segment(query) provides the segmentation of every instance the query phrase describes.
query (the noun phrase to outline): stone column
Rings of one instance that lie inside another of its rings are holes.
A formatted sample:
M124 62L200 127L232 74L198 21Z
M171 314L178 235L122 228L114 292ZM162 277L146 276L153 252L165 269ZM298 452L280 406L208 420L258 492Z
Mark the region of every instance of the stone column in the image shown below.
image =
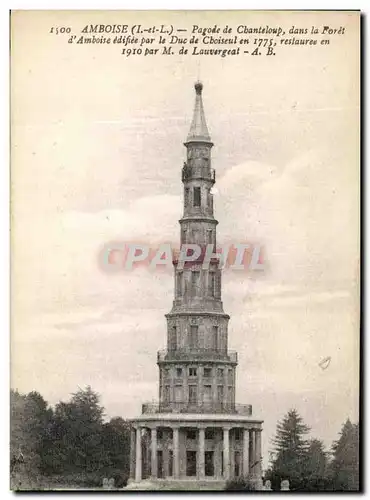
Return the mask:
M227 427L228 428L223 428L223 455L224 473L224 477L227 481L228 480L230 476L230 452L229 447L230 449L229 438L229 428Z
M197 475L199 479L204 479L205 475L205 429L203 428L199 428L198 435L199 439L198 444L198 452L197 471Z
M174 385L175 369L172 365L170 368L170 376L169 380L170 390L170 401L167 403L172 403L175 401L175 397L174 390L175 392Z
M130 479L134 481L135 475L135 448L136 440L135 429L131 427L131 432L130 451Z
M228 410L226 411L229 411L228 396L228 369L225 365L224 368L224 374L223 378L224 392L224 396L223 400L224 408Z
M217 368L218 367L214 366L212 368L212 399L213 403L217 403L218 402L217 397Z
M249 472L249 430L245 428L243 430L243 474L245 477L248 476Z
M179 451L179 429L177 428L173 428L173 471L174 477L175 479L179 478L180 474Z
M141 438L141 427L138 426L137 430L136 431L136 454L135 475L135 481L137 482L141 481L142 477L142 459Z
M157 429L152 427L151 432L151 477L153 478L157 478L158 467L157 462Z
M255 430L255 462L257 462L254 469L255 469L255 474L260 477L262 473L261 460L262 455L261 450L261 431L262 430L259 429Z
M184 383L183 384L183 402L185 407L187 407L188 403L188 391L189 393L188 384L188 365L183 365L184 374L183 379Z
M254 465L255 461L255 444L254 431L252 428L249 433L249 461L250 467L249 465L250 474L254 474L255 473L255 469Z
M198 398L197 402L198 406L202 407L203 405L204 398L203 375L203 369L204 369L203 365L199 365L198 370Z
M230 478L234 478L235 474L235 441L234 437L235 437L233 430L230 430L229 435L229 459L230 463L229 470L229 474Z
M222 479L221 459L222 451L222 429L218 427L215 430L216 435L215 442L214 466L215 468L215 475L217 479Z

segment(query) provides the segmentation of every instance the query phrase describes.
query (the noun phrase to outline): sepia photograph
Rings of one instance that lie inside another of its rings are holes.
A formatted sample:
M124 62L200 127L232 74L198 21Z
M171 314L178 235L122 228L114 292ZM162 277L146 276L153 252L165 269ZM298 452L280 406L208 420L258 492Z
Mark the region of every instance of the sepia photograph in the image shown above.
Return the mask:
M10 489L14 491L231 491L308 492L361 491L360 433L360 11L146 10L13 10L10 14L11 248Z

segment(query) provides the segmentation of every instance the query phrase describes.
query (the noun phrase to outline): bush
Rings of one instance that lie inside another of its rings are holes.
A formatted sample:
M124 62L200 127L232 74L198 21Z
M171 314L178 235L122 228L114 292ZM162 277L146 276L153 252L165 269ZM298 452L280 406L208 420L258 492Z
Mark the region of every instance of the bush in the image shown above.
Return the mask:
M320 477L315 478L305 478L296 486L291 490L294 491L318 492L327 491L335 491L335 489L332 481L330 478Z
M115 481L115 487L120 489L126 487L128 482L128 478L127 475L126 475L121 472L114 472L111 477L113 477Z
M255 491L255 488L252 482L248 478L242 477L238 477L240 478L233 479L228 481L225 488L226 491Z

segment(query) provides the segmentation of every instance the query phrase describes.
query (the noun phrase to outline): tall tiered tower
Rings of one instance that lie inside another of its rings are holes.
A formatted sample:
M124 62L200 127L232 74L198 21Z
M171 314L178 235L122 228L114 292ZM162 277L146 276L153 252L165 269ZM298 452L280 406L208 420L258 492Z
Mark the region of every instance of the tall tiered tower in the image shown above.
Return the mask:
M216 227L218 223L214 217L212 187L215 182L215 172L211 165L211 150L213 145L207 128L202 99L203 84L198 81L195 85L195 108L190 130L185 143L187 158L182 170L182 180L184 187L184 212L180 221L181 233L181 244L196 244L202 248L202 254L197 260L190 262L174 261L175 283L175 296L171 312L167 314L167 349L158 353L157 363L159 367L159 402L143 404L141 416L132 421L131 462L131 480L138 481L149 476L154 480L174 480L219 481L246 474L256 481L261 477L261 439L262 421L253 419L251 405L236 405L235 400L235 375L237 363L237 353L228 349L228 326L229 316L224 312L221 297L221 271L218 258L212 258L208 266L202 265L207 245L212 245L216 250Z
M236 353L228 353L228 315L224 313L221 298L221 270L216 259L212 259L208 269L202 269L202 257L195 262L189 262L182 266L175 260L175 298L171 312L167 316L167 352L159 353L158 362L160 373L160 402L164 405L169 403L182 411L184 406L208 408L212 412L233 407L235 400L235 368L237 364ZM218 223L214 216L211 189L215 182L215 173L211 165L211 142L205 119L202 100L202 84L198 81L195 85L196 95L195 106L193 119L185 145L187 150L187 160L182 169L182 179L184 187L184 213L180 221L181 231L181 244L197 244L203 249L202 256L207 245L211 244L216 248L216 227Z

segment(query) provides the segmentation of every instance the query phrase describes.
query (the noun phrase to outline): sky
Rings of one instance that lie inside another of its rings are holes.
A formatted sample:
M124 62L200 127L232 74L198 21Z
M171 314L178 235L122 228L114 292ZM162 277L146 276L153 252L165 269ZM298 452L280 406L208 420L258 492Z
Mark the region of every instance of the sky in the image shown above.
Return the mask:
M294 14L254 13L78 13L67 12L22 12L13 16L12 51L12 171L11 175L12 217L12 282L11 385L22 392L38 390L52 406L88 383L99 393L108 418L118 415L129 418L139 415L141 402L158 399L158 372L155 353L166 345L166 314L171 309L173 297L173 274L142 268L113 275L104 273L97 263L101 247L111 241L135 241L155 246L164 242L179 243L179 224L183 206L181 170L185 157L184 143L190 125L194 101L194 82L200 72L207 123L213 142L212 166L216 171L215 215L218 221L218 242L253 241L264 247L265 271L224 271L222 296L225 311L230 315L229 347L238 351L236 402L252 404L254 416L264 420L263 453L266 465L277 422L291 408L296 408L317 437L329 447L346 418L358 419L359 367L359 47L357 15L340 12ZM74 30L90 23L138 23L213 24L281 24L285 26L346 25L346 34L319 48L285 48L274 57L191 57L125 58L113 47L68 45L65 39L49 33L51 25L70 25ZM330 365L324 370L319 363L330 356Z

